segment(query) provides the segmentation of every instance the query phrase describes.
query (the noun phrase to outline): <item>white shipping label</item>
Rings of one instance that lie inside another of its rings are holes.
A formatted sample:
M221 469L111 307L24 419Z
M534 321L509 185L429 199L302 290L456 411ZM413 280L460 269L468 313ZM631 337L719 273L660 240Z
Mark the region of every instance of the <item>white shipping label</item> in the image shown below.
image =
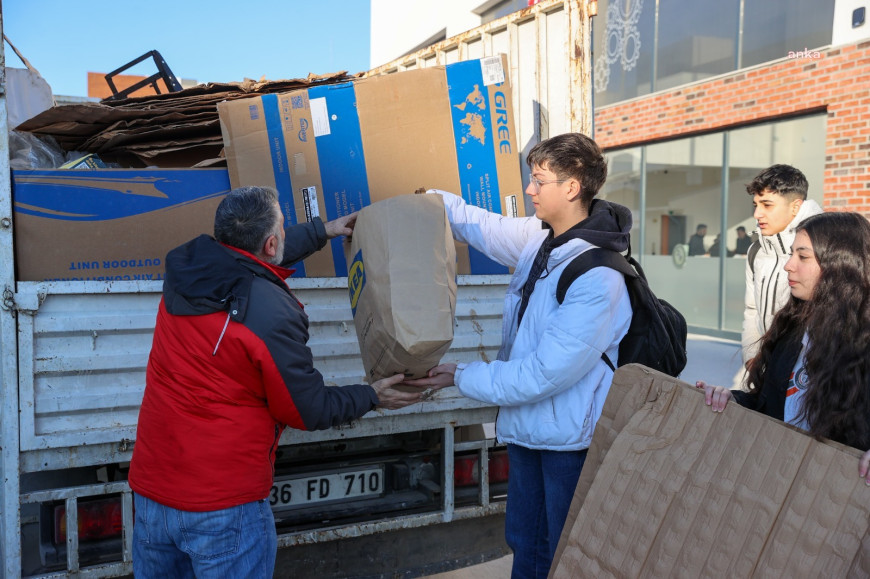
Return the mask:
M484 86L503 83L505 80L504 70L502 64L502 60L500 56L493 56L480 59Z
M504 205L506 212L506 217L518 217L517 196L515 195L509 195L504 198L505 201Z
M302 188L301 191L305 209L306 219L309 223L316 217L320 217L319 208L317 199L316 188L312 186L310 187Z
M324 97L310 99L310 108L314 133L315 137L317 137L330 134L330 124L326 101Z

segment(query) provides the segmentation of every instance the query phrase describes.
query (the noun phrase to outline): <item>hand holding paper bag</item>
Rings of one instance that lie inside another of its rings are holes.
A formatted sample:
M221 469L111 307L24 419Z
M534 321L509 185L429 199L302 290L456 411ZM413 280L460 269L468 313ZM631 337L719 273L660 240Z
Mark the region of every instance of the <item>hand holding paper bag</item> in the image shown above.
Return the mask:
M343 235L350 238L352 235L357 217L359 212L355 212L348 215L343 216L331 221L326 222L324 225L327 237L330 239Z
M429 370L427 377L414 380L407 380L402 383L409 386L421 387L436 391L446 387L453 386L455 382L455 373L458 365L454 363L443 363Z

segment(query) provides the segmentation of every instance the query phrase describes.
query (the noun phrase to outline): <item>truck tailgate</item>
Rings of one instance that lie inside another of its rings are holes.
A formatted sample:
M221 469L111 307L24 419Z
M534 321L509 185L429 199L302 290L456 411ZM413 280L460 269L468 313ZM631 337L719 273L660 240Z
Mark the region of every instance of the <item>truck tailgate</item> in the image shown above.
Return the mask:
M19 313L19 377L21 412L21 451L82 447L109 443L124 451L135 438L136 423L145 385L145 374L162 282L145 281L83 282L21 282L15 298ZM305 306L310 319L310 342L316 365L330 386L362 382L364 375L344 278L291 279L289 283ZM455 339L445 361L494 360L501 340L502 299L508 276L460 276L457 300ZM380 431L390 426L386 423L400 415L439 413L486 406L461 396L453 387L437 393L431 400L399 411L386 412L374 411L347 428L349 434L369 422ZM295 432L292 442L308 442L326 434Z

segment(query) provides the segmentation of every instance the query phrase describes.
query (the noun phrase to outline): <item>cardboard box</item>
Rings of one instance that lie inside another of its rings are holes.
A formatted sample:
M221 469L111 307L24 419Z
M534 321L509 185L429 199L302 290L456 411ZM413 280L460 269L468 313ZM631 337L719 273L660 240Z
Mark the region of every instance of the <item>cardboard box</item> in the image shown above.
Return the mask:
M793 427L730 402L723 413L714 413L704 403L704 392L678 380L634 363L618 369L598 423L556 553L549 577L870 577L870 489L858 475L859 451L834 442L821 442Z
M218 107L232 187L243 185L265 185L277 188L289 224L320 216L325 222L357 210L373 202L424 188L436 188L460 194L470 203L507 216L523 216L522 182L505 56L498 56L277 94L220 103ZM347 276L347 265L340 240L334 240L331 246L305 261L295 275L320 276ZM508 269L465 247L457 247L459 273L508 273Z
M16 255L17 279L21 281L65 280L160 280L164 274L163 262L168 251L202 233L213 234L215 209L230 189L227 169L143 170L113 169L65 169L12 171L14 232Z
M88 154L65 163L58 168L62 169L96 169L107 168L106 164L95 154Z

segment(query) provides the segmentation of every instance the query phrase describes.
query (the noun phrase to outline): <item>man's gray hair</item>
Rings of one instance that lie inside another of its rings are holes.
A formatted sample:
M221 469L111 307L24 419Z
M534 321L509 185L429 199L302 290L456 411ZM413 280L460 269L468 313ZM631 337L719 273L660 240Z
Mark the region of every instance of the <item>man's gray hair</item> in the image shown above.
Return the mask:
M271 187L247 186L234 189L222 200L216 211L214 226L214 237L222 243L257 255L270 235L278 234L283 225L276 216L275 205L278 201L277 192Z

